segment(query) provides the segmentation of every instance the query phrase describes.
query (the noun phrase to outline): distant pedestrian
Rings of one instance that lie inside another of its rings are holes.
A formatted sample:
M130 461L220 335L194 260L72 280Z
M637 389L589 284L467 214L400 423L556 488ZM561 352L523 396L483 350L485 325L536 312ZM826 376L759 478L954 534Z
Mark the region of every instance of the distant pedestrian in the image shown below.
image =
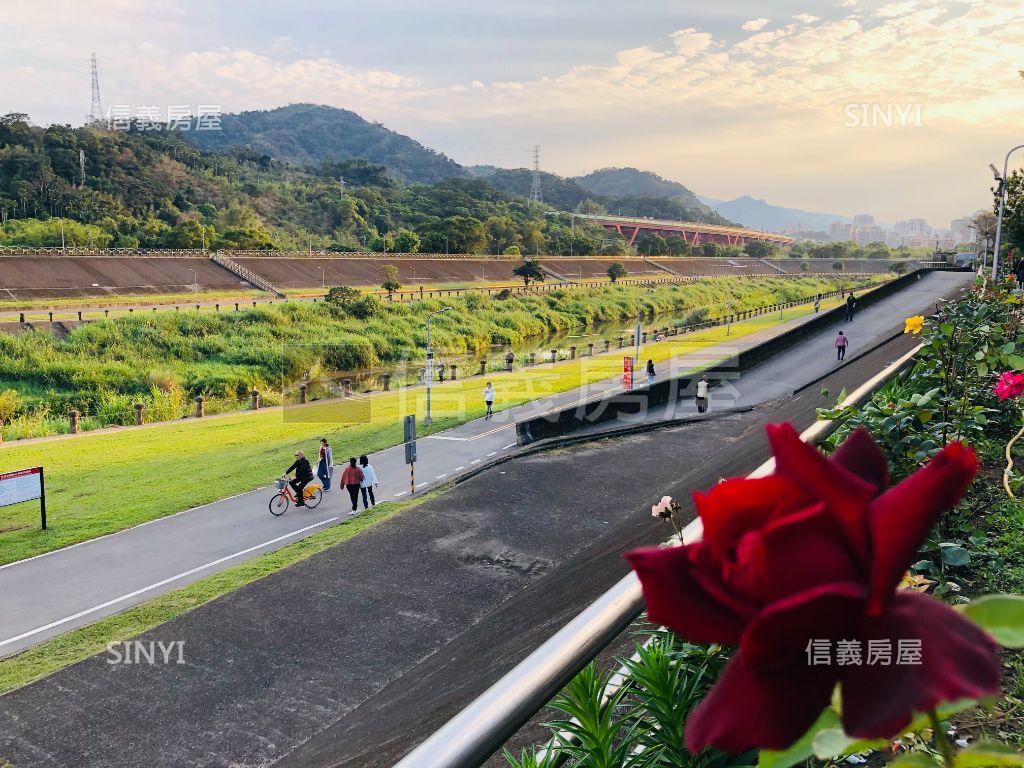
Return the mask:
M506 370L509 372L512 372L515 357L514 352L510 349L507 353L505 357Z
M321 482L324 492L329 492L331 485L331 478L333 474L333 452L326 437L323 437L320 442L321 442L317 467L317 475Z
M438 364L439 380L441 382L445 381L444 380L446 364L442 359Z
M495 391L490 381L488 381L483 392L483 397L486 408L485 419L491 419L493 416L493 411L492 409L495 396Z
M837 353L837 360L841 361L844 360L849 341L847 336L845 336L842 330L840 330L835 340L835 346Z
M814 312L817 314L820 310L821 301L820 300L820 294L817 294L814 303Z
M646 364L647 387L650 387L654 384L656 373L655 367L652 359L649 359Z
M368 499L369 501L369 506L375 506L375 500L373 488L380 485L374 468L370 464L366 455L361 455L359 461L360 466L363 476L360 485L364 510L368 508Z
M706 375L702 375L701 379L697 382L696 398L696 402L698 413L704 413L708 411L709 397L709 384Z
M350 515L355 515L357 512L358 500L362 482L364 478L364 473L357 465L357 459L354 457L350 457L349 464L343 472L341 479L341 483L348 491L351 501L352 508Z
M851 322L854 317L856 303L856 299L852 291L851 291L846 300L846 321Z

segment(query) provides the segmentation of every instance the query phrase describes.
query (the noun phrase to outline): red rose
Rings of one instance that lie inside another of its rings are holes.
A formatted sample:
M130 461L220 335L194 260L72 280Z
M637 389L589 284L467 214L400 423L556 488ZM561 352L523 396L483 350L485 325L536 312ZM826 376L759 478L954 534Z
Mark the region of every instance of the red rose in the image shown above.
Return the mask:
M711 744L734 754L752 748L785 749L806 732L830 701L835 684L842 684L842 720L847 733L858 738L888 738L909 723L912 713L931 710L941 702L992 694L999 690L1000 666L993 641L985 633L935 598L895 588L938 516L958 501L979 467L973 450L952 442L926 466L888 490L887 460L865 430L856 430L829 458L802 441L790 425L768 426L768 436L776 462L775 474L760 479L731 479L694 498L703 524L703 540L688 546L637 550L626 555L642 582L650 620L667 626L691 641L738 646L716 685L687 721L686 744L694 753ZM854 641L862 650L860 665L811 664L811 641L837 649L840 641ZM920 643L919 664L896 663L901 642ZM891 648L891 663L866 664L872 640L875 648Z
M1020 397L1024 392L1024 374L1008 371L1002 374L994 387L994 393L998 396L999 400L1014 399Z

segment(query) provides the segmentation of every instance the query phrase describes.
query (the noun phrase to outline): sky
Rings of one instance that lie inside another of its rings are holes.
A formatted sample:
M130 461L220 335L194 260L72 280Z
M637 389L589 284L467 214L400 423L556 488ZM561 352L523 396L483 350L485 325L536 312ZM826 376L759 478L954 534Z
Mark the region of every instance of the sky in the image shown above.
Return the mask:
M395 0L312 2L161 0L0 0L0 112L27 112L35 124L82 123L90 108L89 56L99 56L103 106L156 107L215 105L228 112L310 102L343 107L412 137L462 163L522 167L531 163L533 145L540 144L543 169L570 176L609 166L631 166L656 172L708 197L727 199L747 194L779 205L847 215L868 211L886 222L921 216L938 228L991 203L989 162L1000 165L1008 148L1024 143L1023 2L1019 0L717 0L636 0L518 0L514 3L482 3L477 0Z

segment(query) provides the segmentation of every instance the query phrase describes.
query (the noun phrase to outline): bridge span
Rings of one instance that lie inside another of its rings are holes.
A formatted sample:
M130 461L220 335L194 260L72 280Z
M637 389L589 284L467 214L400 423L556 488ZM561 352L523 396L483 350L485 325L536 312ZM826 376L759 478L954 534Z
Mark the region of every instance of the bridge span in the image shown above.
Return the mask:
M573 216L595 223L628 239L629 245L633 244L640 233L657 234L663 237L680 236L693 246L708 242L730 245L743 245L752 241L770 242L782 245L794 243L794 239L777 233L771 233L739 227L708 224L701 222L689 222L598 214L583 214L577 213Z

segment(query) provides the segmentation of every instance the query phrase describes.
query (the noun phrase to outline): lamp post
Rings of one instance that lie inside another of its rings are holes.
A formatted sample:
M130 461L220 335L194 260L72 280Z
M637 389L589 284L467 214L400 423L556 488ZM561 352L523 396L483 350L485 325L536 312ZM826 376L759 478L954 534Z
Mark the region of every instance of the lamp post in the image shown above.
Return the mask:
M1024 148L1024 144L1013 147L1009 150L1004 159L1002 177L993 165L989 166L998 184L999 205L992 268L992 278L994 282L998 279L999 254L1001 243L1002 227L1006 195L1006 178L1008 171L1008 164L1010 156L1017 150Z
M322 287L325 291L326 287L325 269L321 266L317 268L321 271L322 275Z
M425 377L426 393L426 411L424 424L428 426L432 424L431 411L431 389L433 365L433 353L431 345L430 327L431 321L435 316L452 310L451 306L445 306L428 314L426 321L426 373Z
M198 297L198 279L196 271L192 268L188 268L190 272L192 272L194 279L194 294Z

